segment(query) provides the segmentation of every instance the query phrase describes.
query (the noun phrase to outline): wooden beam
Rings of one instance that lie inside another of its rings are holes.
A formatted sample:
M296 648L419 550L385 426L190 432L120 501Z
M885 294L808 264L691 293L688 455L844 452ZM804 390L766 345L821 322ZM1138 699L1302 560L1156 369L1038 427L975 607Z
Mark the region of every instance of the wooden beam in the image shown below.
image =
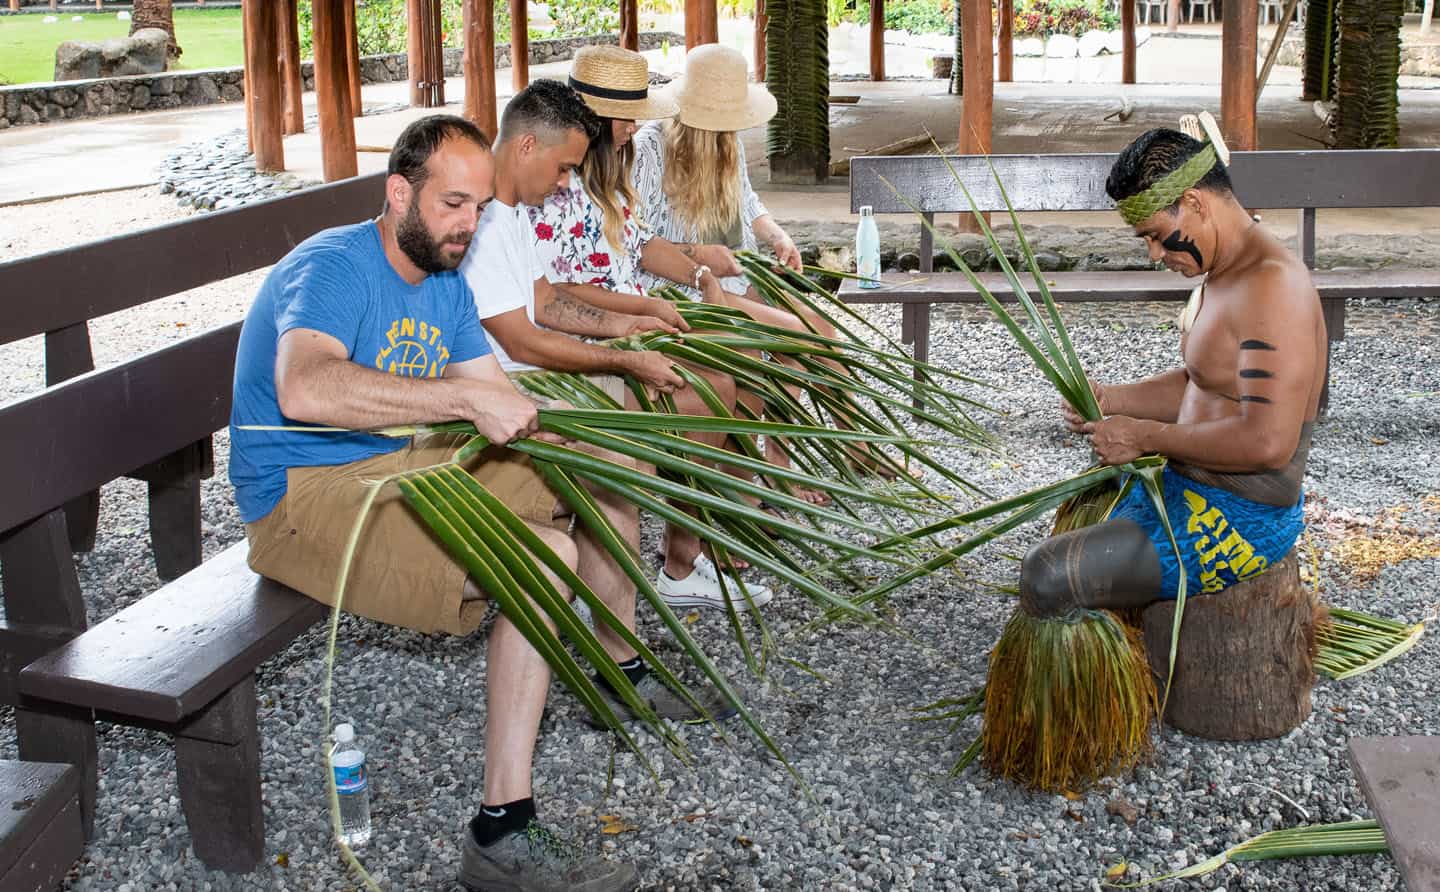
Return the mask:
M758 84L766 81L767 63L766 57L767 49L767 41L766 30L768 26L768 16L765 10L765 0L756 0L754 24L754 65L755 79Z
M1136 84L1136 8L1133 0L1123 0L1120 4L1122 25L1122 84Z
M254 150L253 100L254 92L251 81L251 67L248 63L250 56L250 40L247 27L242 17L242 83L243 99L246 116L247 151L253 154Z
M638 0L619 0L619 45L623 48L637 53L639 49L638 32Z
M958 143L959 154L990 154L992 137L994 60L991 8L989 0L961 0L964 89ZM975 231L975 222L970 215L962 215L960 222L961 231Z
M363 116L363 103L360 64L360 54L358 42L358 29L356 19L356 0L349 0L344 5L344 19L345 39L344 46L350 110L353 117Z
M718 15L717 0L700 0L701 20L701 44L718 43Z
M1256 107L1258 20L1257 0L1226 0L1222 13L1221 128L1229 149L1236 151L1252 151L1257 148Z
M279 8L275 3L244 3L242 15L246 50L245 67L249 74L250 99L248 104L252 111L250 122L256 169L266 171L284 171L283 132L283 105L279 63Z
M327 182L356 176L358 171L346 45L347 39L344 7L350 5L348 0L312 0L314 65L324 178Z
M700 39L701 23L700 0L685 0L684 17L684 28L686 48L687 52L702 42Z
M298 0L284 0L280 15L281 41L281 63L284 100L284 131L286 135L304 132L303 84L298 27Z
M463 0L464 39L463 72L465 88L464 116L473 122L493 141L498 131L497 120L496 83L494 61L495 37L493 15L493 0Z
M412 107L429 107L426 100L425 23L424 8L427 4L427 0L406 0L407 16L407 54L409 89L409 102Z
M885 81L884 36L884 0L871 0L869 27L869 46L870 80L875 81Z
M998 0L998 53L999 57L998 70L998 81L1003 82L1010 82L1014 81L1013 70L1014 55L1013 46L1014 0Z
M528 9L526 0L509 0L512 21L510 46L511 46L512 86L517 93L529 85Z
M445 64L442 22L442 12L439 0L431 0L428 39L428 48L430 52L429 65L432 107L443 107L445 103Z

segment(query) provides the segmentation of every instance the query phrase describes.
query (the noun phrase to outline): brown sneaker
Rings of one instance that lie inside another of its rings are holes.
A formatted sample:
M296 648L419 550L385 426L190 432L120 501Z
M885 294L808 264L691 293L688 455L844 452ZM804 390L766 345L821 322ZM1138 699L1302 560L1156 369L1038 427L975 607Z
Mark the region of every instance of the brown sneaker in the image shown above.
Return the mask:
M481 846L467 827L463 835L459 880L464 887L475 892L618 892L632 892L639 884L638 873L634 865L608 861L600 857L583 858L577 847L560 839L533 819L525 830L509 834L487 846Z

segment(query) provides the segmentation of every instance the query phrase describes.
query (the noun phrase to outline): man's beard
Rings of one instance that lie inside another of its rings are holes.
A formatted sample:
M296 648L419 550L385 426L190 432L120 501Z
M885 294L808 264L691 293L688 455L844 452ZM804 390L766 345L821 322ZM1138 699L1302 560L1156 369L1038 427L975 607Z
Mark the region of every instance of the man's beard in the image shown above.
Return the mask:
M419 213L417 204L412 203L396 229L397 243L406 256L420 269L427 274L435 274L455 269L463 258L463 252L452 260L441 251L442 243L432 239ZM458 234L445 240L468 246L469 236Z

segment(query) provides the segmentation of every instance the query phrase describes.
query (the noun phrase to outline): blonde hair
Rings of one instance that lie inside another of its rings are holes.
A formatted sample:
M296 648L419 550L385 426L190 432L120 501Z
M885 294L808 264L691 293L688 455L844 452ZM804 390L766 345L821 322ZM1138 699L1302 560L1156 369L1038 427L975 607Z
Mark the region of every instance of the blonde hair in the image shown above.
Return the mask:
M699 238L717 230L724 231L739 217L742 199L739 143L735 133L698 130L671 119L663 127L664 168L662 186L669 203L682 223L694 228Z
M602 133L592 141L579 168L579 174L586 192L603 212L602 230L612 250L622 255L627 252L624 235L626 222L625 207L635 207L637 201L631 177L634 154L633 141L617 150L613 138L612 120L602 117Z

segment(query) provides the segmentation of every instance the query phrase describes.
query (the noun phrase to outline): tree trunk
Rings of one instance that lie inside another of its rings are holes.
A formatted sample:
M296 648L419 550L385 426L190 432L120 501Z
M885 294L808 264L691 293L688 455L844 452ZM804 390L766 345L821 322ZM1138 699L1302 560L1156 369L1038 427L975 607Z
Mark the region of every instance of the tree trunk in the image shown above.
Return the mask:
M1307 101L1328 100L1332 97L1335 78L1335 53L1338 36L1338 0L1309 0L1307 17L1305 22L1302 99Z
M176 40L173 18L172 0L134 0L129 34L133 35L139 30L147 28L158 28L167 32L170 38L167 48L167 57L172 64L183 53Z
M1163 721L1191 735L1220 740L1253 740L1280 737L1299 725L1310 714L1318 605L1312 592L1301 585L1294 550L1283 560L1262 573L1221 592L1187 597L1171 689ZM1159 601L1145 609L1143 621L1147 655L1164 699L1175 601Z
M952 69L950 91L956 95L963 95L964 88L963 65L963 54L962 2L954 2L955 51Z
M829 79L827 6L823 0L767 0L767 47L766 82L778 103L778 112L768 125L767 145L771 182L813 184L824 182L828 176L830 156L829 133Z
M1337 82L1336 87L1335 143L1338 148L1362 149L1395 147L1398 143L1398 81L1400 57L1400 33L1404 9L1403 0L1345 0L1340 9Z

